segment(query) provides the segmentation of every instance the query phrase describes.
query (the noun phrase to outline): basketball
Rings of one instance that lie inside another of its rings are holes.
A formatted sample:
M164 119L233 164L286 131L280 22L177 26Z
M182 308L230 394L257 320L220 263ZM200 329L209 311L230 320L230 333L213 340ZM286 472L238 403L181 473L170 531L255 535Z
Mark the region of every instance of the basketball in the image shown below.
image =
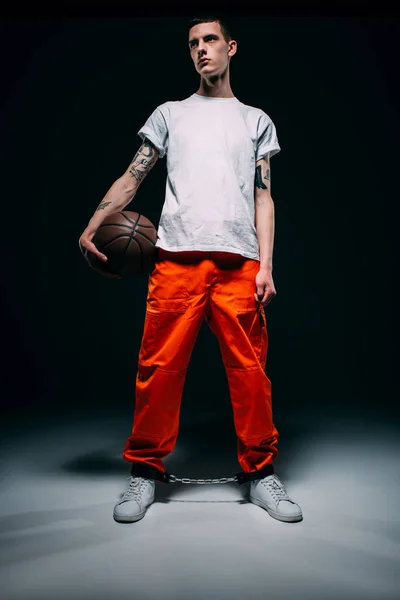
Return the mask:
M157 231L152 222L143 215L132 211L122 211L108 215L99 226L92 241L99 251L106 255L108 260L104 262L90 252L86 253L85 258L93 269L106 276L115 276L124 277L151 271L154 265L156 251Z

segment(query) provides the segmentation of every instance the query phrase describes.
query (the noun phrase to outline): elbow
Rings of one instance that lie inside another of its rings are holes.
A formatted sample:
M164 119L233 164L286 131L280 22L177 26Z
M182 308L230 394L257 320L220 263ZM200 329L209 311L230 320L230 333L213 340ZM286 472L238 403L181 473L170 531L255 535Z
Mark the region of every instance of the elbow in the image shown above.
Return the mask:
M139 185L139 182L135 178L128 174L124 174L119 178L120 184L121 184L123 193L128 196L135 194L136 191Z
M272 197L270 193L268 191L266 192L257 194L255 197L255 205L258 206L269 207L272 211L274 208L274 202Z

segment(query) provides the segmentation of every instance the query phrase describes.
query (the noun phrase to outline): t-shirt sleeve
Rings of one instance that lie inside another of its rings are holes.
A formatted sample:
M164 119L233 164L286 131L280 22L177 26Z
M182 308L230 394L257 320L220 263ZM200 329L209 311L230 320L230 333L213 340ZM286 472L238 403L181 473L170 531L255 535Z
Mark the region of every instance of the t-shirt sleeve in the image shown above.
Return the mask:
M157 149L161 158L167 153L168 147L168 128L166 119L160 107L157 107L146 121L142 128L138 131L138 135L144 140L144 138L148 138Z
M264 157L269 152L271 157L276 154L281 150L278 140L275 126L270 117L265 113L263 113L258 121L257 136L257 145L256 162Z

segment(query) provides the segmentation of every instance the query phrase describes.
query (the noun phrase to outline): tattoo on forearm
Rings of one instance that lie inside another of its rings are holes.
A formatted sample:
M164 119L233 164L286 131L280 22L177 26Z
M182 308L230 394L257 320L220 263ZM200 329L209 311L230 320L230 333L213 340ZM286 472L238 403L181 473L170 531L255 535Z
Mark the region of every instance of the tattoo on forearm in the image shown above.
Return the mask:
M97 208L97 211L101 210L105 208L112 203L110 202L112 201L107 202L103 201L105 202L101 202Z
M146 138L138 151L135 155L133 159L129 168L129 172L131 176L140 181L144 178L156 162L156 158L153 147L148 141Z
M262 189L268 189L266 185L263 183L262 178L261 169L261 165L259 165L258 167L257 165L256 171L255 184L257 188Z
M264 179L265 179L269 181L270 179L270 169L267 169L266 175L265 175Z

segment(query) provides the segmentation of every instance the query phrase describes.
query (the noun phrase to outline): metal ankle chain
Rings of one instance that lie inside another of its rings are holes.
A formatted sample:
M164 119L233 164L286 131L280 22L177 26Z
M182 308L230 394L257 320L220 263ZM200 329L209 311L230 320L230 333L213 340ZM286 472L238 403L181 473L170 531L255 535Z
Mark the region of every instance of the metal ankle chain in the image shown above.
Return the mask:
M165 471L161 471L153 467L142 465L134 464L131 471L131 476L136 477L141 477L167 483L200 484L198 485L213 484L239 483L239 485L265 477L274 473L274 470L272 464L268 464L262 469L250 472L246 472L242 471L231 477L211 478L202 479L185 477L180 478Z
M173 475L169 475L169 482L173 483L177 482L185 484L197 484L201 485L208 484L222 484L234 482L239 481L237 476L232 477L210 478L203 479L189 478L179 478Z

